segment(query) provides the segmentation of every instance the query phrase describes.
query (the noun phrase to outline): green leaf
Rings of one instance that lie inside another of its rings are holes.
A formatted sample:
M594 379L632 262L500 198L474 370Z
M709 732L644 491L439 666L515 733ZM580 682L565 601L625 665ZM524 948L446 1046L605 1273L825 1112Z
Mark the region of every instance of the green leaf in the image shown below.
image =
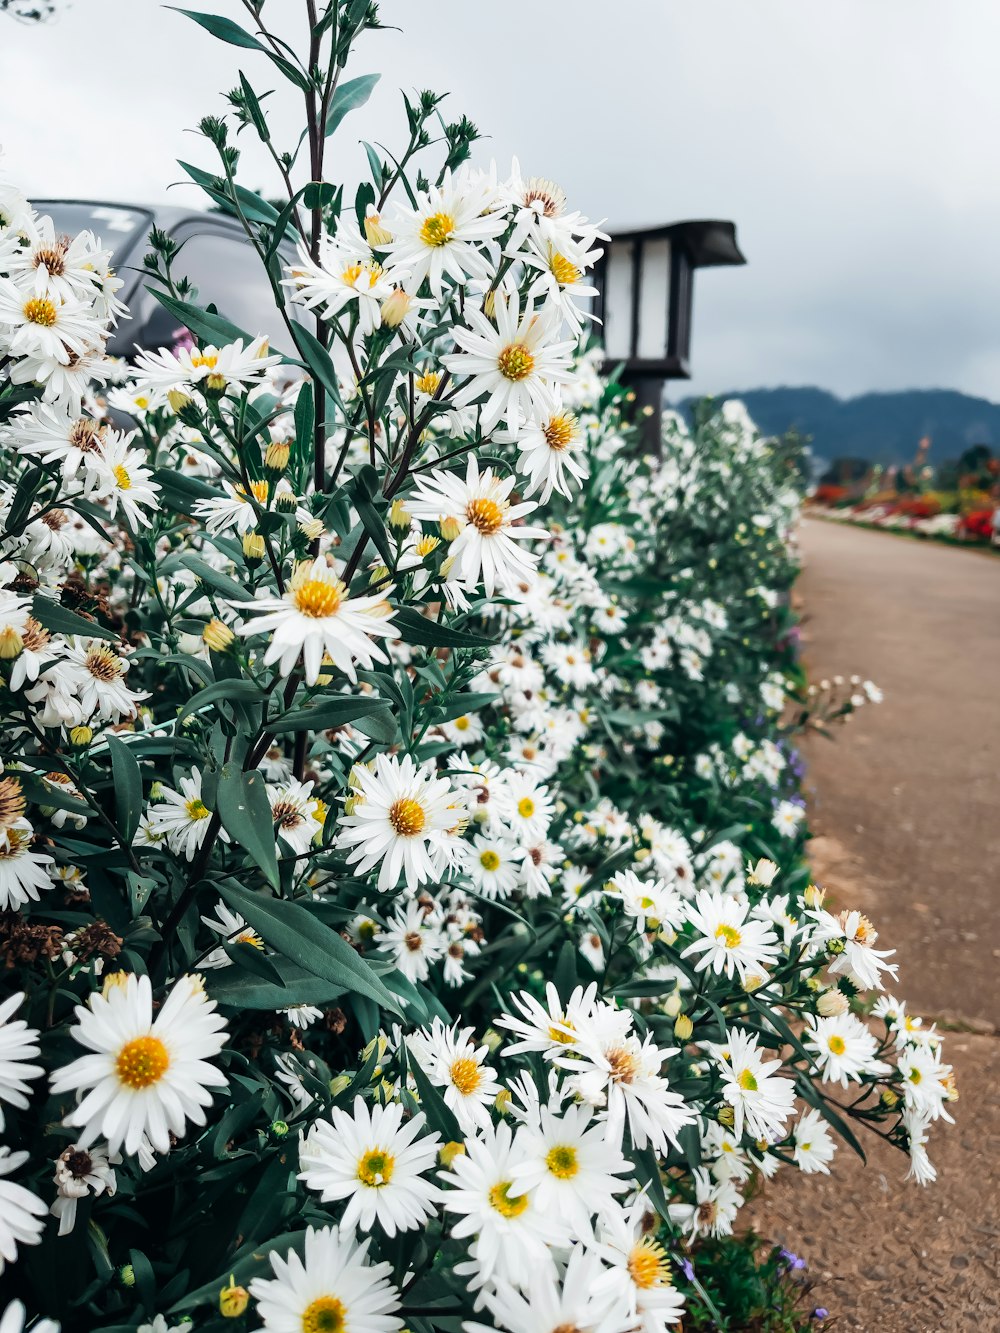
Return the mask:
M100 638L115 642L121 641L119 634L47 598L41 594L36 594L32 601L31 615L46 629L53 633Z
M278 221L279 213L274 206L257 194L238 184L233 184L231 188L240 210L247 221L261 223L273 226ZM178 159L178 165L217 202L232 207L232 197L220 190L217 183L221 178ZM228 180L222 182L228 186Z
M394 611L393 622L399 630L403 642L433 647L468 648L478 648L494 646L497 641L491 638L443 625L422 615L411 607L400 607Z
M179 300L156 288L148 287L149 291L159 302L200 340L215 345L223 345L239 340L246 346L253 341L253 337L220 315L209 312L192 303Z
M344 410L336 373L332 360L328 351L311 332L300 323L293 322L292 331L297 347L308 368L340 409Z
M257 703L265 698L265 692L252 681L241 679L224 679L207 686L189 699L178 715L176 724L179 728L186 718L196 713L208 704L220 699L229 699L242 702Z
M327 137L334 133L344 118L349 112L362 106L367 102L380 78L380 74L369 74L346 81L339 86L333 98L327 118L325 133Z
M269 958L254 945L245 941L236 940L223 943L223 949L226 954L237 967L271 984L281 993L284 989L283 978Z
M294 410L295 442L296 457L300 460L311 459L314 449L315 417L315 407L313 385L305 381L297 396Z
M273 888L278 887L278 872L272 813L263 777L258 771L244 772L238 764L228 763L223 765L218 784L218 812L224 828L233 840L244 849L262 871Z
M321 1007L334 1001L344 994L346 988L315 976L301 967L282 958L275 957L268 960L283 982L280 986L265 978L241 973L235 968L219 969L206 978L206 987L210 996L222 1005L238 1009L272 1010L297 1005L313 1005Z
M395 552L386 530L385 522L371 502L357 487L352 490L352 501L366 531L373 542L387 568L391 568L395 562Z
M201 582L218 592L228 599L244 602L254 600L253 593L245 586L218 571L197 555L186 555L183 562L185 566L198 576Z
M455 696L442 707L441 711L435 713L435 722L447 722L470 713L475 712L494 703L501 696L494 692L465 692Z
M127 745L119 739L109 734L106 739L111 758L115 790L116 809L118 824L125 845L130 846L140 823L143 807L142 780L139 764Z
M231 45L260 51L266 54L266 49L258 39L243 29L231 19L220 16L193 11L173 6L166 7L188 17L221 41Z
M371 967L343 938L300 904L255 893L227 880L218 888L225 899L271 947L309 972L345 991L366 996L393 1013L402 1014L400 1002L386 987ZM268 819L268 834L272 824Z
M268 722L267 729L274 734L307 730L326 730L354 722L361 718L373 718L377 715L385 714L377 719L390 740L395 733L395 725L387 702L376 695L351 695L320 699Z

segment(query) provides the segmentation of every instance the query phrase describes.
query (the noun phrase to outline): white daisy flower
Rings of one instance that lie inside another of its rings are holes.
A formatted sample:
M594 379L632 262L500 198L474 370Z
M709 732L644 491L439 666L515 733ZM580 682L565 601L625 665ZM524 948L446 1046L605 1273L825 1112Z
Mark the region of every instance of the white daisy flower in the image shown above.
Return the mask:
M735 972L743 983L752 978L766 975L766 970L779 958L780 946L772 925L768 922L751 919L749 900L708 890L700 890L694 904L688 906L688 920L700 937L682 951L682 957L701 953L695 969L700 972L710 967L716 975L724 971L730 980Z
M4 1102L23 1110L29 1106L30 1082L35 1080L44 1072L42 1066L30 1062L40 1054L39 1031L29 1027L24 1019L13 1019L25 998L24 992L16 992L0 1004L0 1132L5 1128L3 1106Z
M554 983L547 981L545 989L545 1005L525 990L510 996L510 1002L523 1015L501 1014L494 1026L512 1031L520 1040L507 1045L503 1051L506 1056L537 1052L551 1060L576 1044L580 1031L585 1030L598 1010L597 983L592 983L586 987L576 986L564 1007Z
M149 456L144 449L131 447L132 436L109 431L102 453L95 457L89 475L93 477L95 496L105 503L112 518L117 518L120 509L129 524L136 530L150 525L149 513L159 509L159 484L152 480L152 471L146 466Z
M541 1211L531 1194L515 1182L514 1170L524 1159L508 1124L493 1125L487 1117L479 1136L466 1140L466 1153L454 1158L449 1172L441 1172L442 1183L449 1187L441 1200L446 1211L459 1215L451 1230L456 1239L468 1241L474 1275L470 1284L475 1288L499 1279L521 1286L531 1273L552 1266L550 1246L565 1246L570 1238L565 1223Z
M460 530L448 549L452 572L448 575L472 590L482 582L489 597L497 590L511 591L519 582L532 582L538 557L518 546L520 542L545 538L546 530L524 525L518 521L538 507L534 501L526 501L512 505L509 498L517 479L512 476L501 480L489 467L480 473L476 458L470 454L464 480L457 474L436 469L418 481L417 487L406 499L407 508L416 518L433 521L453 520Z
M59 1219L58 1235L63 1236L71 1233L75 1225L79 1199L106 1193L109 1197L115 1194L117 1187L117 1178L107 1151L97 1147L86 1149L75 1143L66 1148L56 1160L53 1181L57 1188L57 1197L50 1207L50 1213ZM120 1160L115 1154L115 1162Z
M366 1235L377 1221L388 1236L422 1226L433 1213L441 1191L423 1177L435 1165L440 1135L423 1133L426 1118L421 1112L403 1124L403 1107L397 1103L369 1107L360 1096L355 1098L352 1115L335 1106L330 1113L330 1121L316 1120L300 1144L300 1178L326 1202L348 1201L340 1223L341 1233L358 1229Z
M650 1208L646 1196L641 1196L626 1210L617 1207L606 1210L599 1231L598 1253L613 1274L611 1289L624 1300L629 1318L628 1327L635 1327L642 1333L664 1333L676 1327L684 1311L684 1297L672 1286L672 1271L669 1255L657 1236L657 1227L649 1225Z
M472 181L465 171L453 176L449 171L440 187L434 186L417 196L417 206L413 210L398 203L392 225L392 240L386 248L389 262L408 271L415 292L426 278L433 296L440 299L445 276L463 286L468 278L486 282L490 280L495 267L495 258L479 247L497 237L507 228L506 218L495 211L497 201L489 189Z
M57 1094L75 1091L84 1094L81 1103L65 1117L64 1124L83 1129L79 1142L85 1148L99 1137L107 1138L109 1150L136 1153L144 1136L158 1153L170 1152L170 1134L180 1137L185 1133L187 1120L202 1126L206 1121L205 1108L212 1103L211 1087L226 1087L226 1077L209 1062L226 1044L225 1023L196 975L179 978L154 1019L151 984L147 977L117 974L106 983L106 994L91 994L88 1007L77 1006L73 1037L92 1052L53 1073L52 1090Z
M829 1164L836 1150L836 1145L826 1121L818 1110L810 1108L802 1113L793 1128L791 1150L796 1165L806 1174L819 1173L829 1174Z
M510 897L517 887L520 856L517 846L507 838L484 835L477 835L466 849L466 868L477 893L491 900L504 900Z
M151 836L154 842L165 837L171 850L191 861L203 843L213 813L202 799L202 774L195 768L189 776L180 779L180 792L161 785L159 790L161 799L148 808L147 816ZM220 836L227 841L229 836L221 829Z
M878 1041L865 1024L848 1011L842 1014L817 1018L807 1014L808 1032L805 1041L806 1047L815 1052L815 1062L824 1082L837 1083L847 1089L851 1080L860 1081L864 1075L891 1073L891 1065L877 1059Z
M446 1027L440 1018L435 1019L430 1029L420 1029L406 1039L413 1058L419 1060L430 1081L442 1089L445 1102L455 1114L464 1133L473 1133L475 1129L491 1126L490 1107L501 1089L493 1068L485 1063L489 1055L489 1049L485 1044L477 1046L472 1039L473 1028Z
M571 1250L563 1272L548 1264L521 1275L518 1284L494 1277L492 1288L484 1291L482 1299L497 1325L511 1333L567 1333L573 1329L585 1333L611 1333L627 1326L629 1313L626 1294L611 1285L609 1271L594 1251L577 1244ZM483 1325L468 1323L469 1333L485 1333Z
M412 900L397 910L387 926L378 936L378 946L391 951L397 968L412 982L428 980L430 964L441 958L446 943L436 923L429 918L419 903Z
M542 840L546 837L554 812L554 804L547 788L537 782L529 775L518 772L510 772L497 794L498 811L509 826L512 834L521 843L532 843Z
M0 838L0 911L18 910L31 900L38 901L40 892L51 888L50 868L55 862L48 854L32 850L33 829L28 819L20 818L5 830Z
M232 911L221 899L214 908L215 917L202 915L200 919L209 929L228 943L245 943L263 952L264 945L259 935L251 929L241 915ZM223 948L219 947L200 960L198 967L212 969L230 966L232 961Z
M432 776L426 767L418 766L410 755L394 756L379 753L372 769L360 765L353 770L350 810L340 821L336 846L350 849L348 861L361 876L380 863L378 886L381 891L396 886L402 874L412 888L440 874L452 833L464 818L464 804L445 778Z
M592 1218L613 1203L614 1196L629 1189L628 1180L634 1169L614 1144L609 1142L605 1124L593 1121L590 1108L571 1104L560 1110L542 1106L537 1124L524 1123L518 1131L518 1147L523 1159L510 1171L514 1182L530 1192L538 1207L549 1215L566 1220L579 1240L592 1238Z
M693 1173L695 1196L693 1203L669 1204L669 1219L686 1232L692 1241L699 1236L719 1237L732 1234L734 1222L738 1211L744 1200L733 1179L714 1180L704 1167L698 1167Z
M394 282L409 275L399 269L387 274L353 224L341 219L336 236L324 235L320 238L318 262L314 262L308 249L300 241L297 262L287 268L290 276L281 283L290 289L293 300L311 311L323 306L327 319L335 319L344 310L357 309L359 333L366 337L380 327L382 322L381 303L393 294Z
M558 410L554 386L573 380L570 357L574 349L574 341L558 341L559 311L547 308L537 312L529 299L522 315L516 294L508 298L497 292L494 305L495 324L480 310L468 308L464 314L470 328L455 325L451 334L461 351L443 356L442 363L456 379L466 380L451 399L455 407L466 407L486 396L480 415L480 429L488 435L502 420L510 431L519 432L524 422L533 416L545 419Z
M322 823L317 822L316 814L323 809L318 799L312 796L313 782L302 782L292 777L284 784L277 786L268 786L267 792L277 837L284 841L295 855L302 855L308 851L317 835L322 829Z
M182 347L174 351L163 349L155 352L143 351L136 358L136 381L138 385L165 392L174 389L189 393L197 389L220 396L228 392L237 393L262 381L269 368L280 363L282 357L268 354L268 338L260 335L244 348L242 339L222 347Z
M388 659L372 640L398 637L391 620L393 612L383 593L351 599L337 569L323 557L298 563L282 597L265 597L251 605L238 603L235 608L248 617L237 629L237 633L247 637L269 632L273 635L263 658L265 666L278 662L281 676L288 676L301 656L307 685L316 685L325 656L355 684L357 679L355 662L366 670Z
M392 1270L389 1262L368 1263L369 1238L360 1243L352 1236L342 1236L330 1226L317 1230L309 1226L305 1232L303 1257L290 1250L284 1258L272 1251L269 1257L274 1275L272 1279L254 1278L249 1288L264 1328L274 1333L321 1333L325 1329L337 1333L394 1333L404 1325L394 1313L399 1307L399 1293L387 1280Z
M114 646L102 639L77 639L66 643L63 661L70 684L77 699L81 719L98 719L115 722L135 716L138 703L147 697L146 692L130 690L125 682L126 675L131 665L130 661L116 652Z
M4 1271L6 1263L14 1263L18 1256L18 1247L36 1245L40 1243L44 1226L44 1219L48 1211L46 1205L28 1189L7 1178L27 1162L29 1155L26 1151L12 1152L9 1147L3 1145L0 1149L0 1276Z
M665 929L673 931L680 927L685 917L685 904L677 890L661 879L650 881L641 880L632 870L624 870L616 873L605 887L605 897L620 901L626 915L634 919L638 932Z
M270 495L270 486L267 480L250 481L249 491L240 484L232 485L226 481L222 482L225 495L216 497L196 500L192 509L194 515L204 520L206 531L215 534L235 529L238 533L245 534L258 526L258 508L267 508Z
M738 1141L743 1138L744 1130L754 1139L772 1142L783 1136L786 1121L794 1112L794 1085L790 1079L778 1076L783 1067L780 1060L765 1062L760 1051L758 1036L740 1029L731 1029L719 1059L719 1067L723 1081L723 1097L734 1109L734 1134Z
M851 979L859 990L884 989L882 973L888 973L895 981L899 966L881 961L895 954L894 950L878 950L874 948L878 933L868 918L858 911L843 911L837 917L820 908L807 912L818 923L813 938L842 951L829 963L829 972L833 975L842 974Z

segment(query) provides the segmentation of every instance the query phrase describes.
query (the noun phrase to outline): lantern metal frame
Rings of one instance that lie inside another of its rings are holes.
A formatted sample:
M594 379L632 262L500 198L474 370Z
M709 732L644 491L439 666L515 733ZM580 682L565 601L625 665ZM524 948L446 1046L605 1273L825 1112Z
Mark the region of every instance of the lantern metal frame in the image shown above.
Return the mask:
M743 265L747 262L737 243L735 223L719 220L696 220L612 233L609 244L595 267L594 276L598 292L593 311L604 322L607 299L609 262L613 247L631 245L630 354L625 357L608 357L602 369L608 374L621 365L625 381L690 379L690 351L694 280L694 271L699 268ZM666 296L664 357L639 356L640 308L646 254L649 246L664 241L669 245L669 280Z

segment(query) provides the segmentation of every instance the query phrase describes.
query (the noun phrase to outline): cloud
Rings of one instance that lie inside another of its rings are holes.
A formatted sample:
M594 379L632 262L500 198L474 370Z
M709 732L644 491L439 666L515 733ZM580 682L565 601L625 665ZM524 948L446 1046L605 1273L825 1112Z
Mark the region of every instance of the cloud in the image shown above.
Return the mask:
M693 359L697 392L760 384L815 382L839 392L942 384L996 397L1000 344L992 328L1000 299L1000 265L996 261L1000 182L992 164L1000 95L993 62L1000 35L1000 7L992 0L965 0L958 13L938 0L841 0L833 7L779 0L549 0L527 7L482 0L438 0L430 9L407 0L384 0L383 18L403 30L366 35L348 73L381 70L383 79L368 109L345 120L331 152L332 168L352 180L364 169L357 135L398 145L405 132L397 88L424 86L450 91L448 114L467 113L490 137L482 147L504 164L517 152L526 171L556 177L583 211L619 225L713 215L735 219L750 265L697 276ZM144 201L197 199L194 188L168 194L178 156L209 165L208 146L184 132L204 114L221 110L220 91L234 84L241 64L259 88L276 84L259 56L219 45L185 19L149 0L78 0L52 25L28 27L0 20L0 130L10 174L38 194ZM246 180L268 183L266 158L247 144ZM297 134L295 114L272 102L276 135ZM236 0L203 0L203 7L237 16ZM296 19L301 5L275 10Z

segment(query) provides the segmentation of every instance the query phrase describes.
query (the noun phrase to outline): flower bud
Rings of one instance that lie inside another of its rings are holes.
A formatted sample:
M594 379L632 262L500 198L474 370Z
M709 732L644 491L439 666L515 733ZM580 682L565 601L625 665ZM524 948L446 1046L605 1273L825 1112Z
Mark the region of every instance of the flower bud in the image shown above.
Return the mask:
M202 639L211 651L221 653L226 651L234 641L236 635L226 624L217 618L213 618L207 623L202 632Z
M494 1103L495 1108L499 1114L503 1115L507 1114L511 1107L513 1099L509 1090L502 1087L496 1096Z
M669 1017L676 1017L681 1012L682 1002L680 994L675 990L663 1001L663 1009L665 1014Z
M246 1311L250 1299L248 1290L241 1286L237 1286L233 1275L231 1273L229 1286L225 1287L220 1291L219 1300L219 1307L221 1315L225 1318L238 1318Z
M264 463L265 467L273 472L278 473L284 472L288 465L290 454L290 447L287 441L270 441L265 452Z
M768 979L766 974L762 973L748 973L743 983L743 992L750 993L758 989L766 983Z
M0 659L11 660L19 656L24 651L24 642L20 633L13 626L7 625L0 633Z
M286 483L276 488L274 500L274 507L278 512L294 513L298 506L298 500L291 488Z
M439 1161L443 1167L450 1167L454 1160L460 1156L465 1155L466 1149L464 1142L451 1141L442 1145L438 1152Z
M766 858L761 858L749 871L747 879L750 884L768 887L772 884L779 871L778 864Z
M734 1108L728 1104L720 1107L716 1114L717 1121L724 1126L730 1128L734 1127L735 1121Z
M405 531L409 529L411 523L411 519L403 501L397 498L393 500L389 511L388 520L391 527Z
M401 288L395 288L381 303L381 316L383 324L390 328L398 328L407 316L413 304L414 298Z
M891 1109L898 1104L900 1099L898 1093L887 1087L882 1090L880 1095L880 1099L883 1105Z
M825 896L826 891L811 883L804 891L804 900L807 906L814 908L818 908L822 906Z
M693 1033L693 1023L689 1016L683 1014L679 1014L675 1021L673 1030L676 1038L683 1042L689 1041Z
M386 580L390 577L390 572L384 564L378 564L370 571L369 578L369 584L372 585L378 584Z
M350 1086L352 1079L347 1075L339 1075L330 1082L330 1095L335 1098L341 1095Z
M264 538L259 532L249 531L243 535L242 546L245 558L249 564L259 563L265 558L266 548Z
M832 1017L846 1013L849 1007L849 1002L846 996L837 988L832 988L823 992L819 997L817 1003L817 1012L824 1017Z
M487 1047L491 1055L496 1053L503 1043L503 1037L492 1028L487 1030L483 1037L483 1042Z
M93 729L86 725L79 725L74 727L70 730L69 737L73 746L77 748L83 748L89 745L93 739Z
M131 1288L135 1286L135 1272L132 1264L125 1264L119 1269L118 1274L119 1280L122 1286L126 1288Z
M220 398L225 394L228 383L225 375L218 372L211 372L201 383L201 387L206 396L210 398Z
M178 389L170 389L167 394L168 403L175 414L179 416L193 401L189 395Z
M456 517L451 516L447 516L440 521L439 528L442 538L448 542L452 542L457 539L462 530L461 525Z
M288 1135L289 1129L287 1122L283 1120L274 1120L269 1127L269 1131L274 1138L281 1139Z
M312 516L299 521L298 526L300 531L311 541L318 540L325 533L325 527L322 520L318 517Z
M393 238L392 232L383 224L379 213L374 210L373 206L369 205L370 210L366 214L364 221L364 229L366 240L372 248L389 246Z

